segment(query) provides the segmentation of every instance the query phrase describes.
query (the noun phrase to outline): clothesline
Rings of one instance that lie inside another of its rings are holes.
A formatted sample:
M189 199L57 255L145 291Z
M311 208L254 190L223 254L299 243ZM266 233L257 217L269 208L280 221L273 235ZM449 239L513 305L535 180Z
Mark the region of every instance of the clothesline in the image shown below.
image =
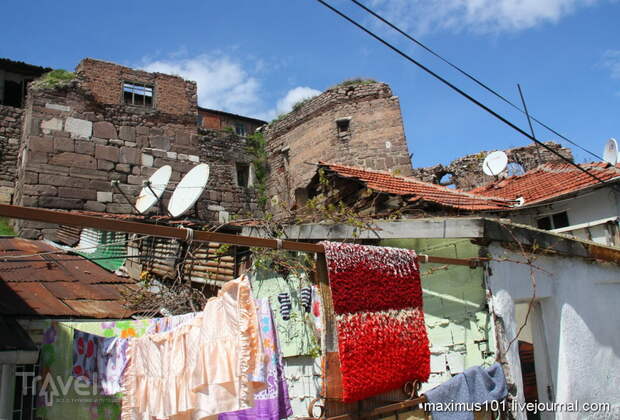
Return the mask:
M52 210L10 205L0 204L0 216L17 219L98 229L108 231L131 233L185 240L191 240L195 242L213 242L241 246L288 250L322 254L326 253L323 245L298 241L255 237L216 232L212 232L167 226L97 217ZM479 266L486 259L480 258L463 259L432 256L420 254L420 262L467 266L473 268Z

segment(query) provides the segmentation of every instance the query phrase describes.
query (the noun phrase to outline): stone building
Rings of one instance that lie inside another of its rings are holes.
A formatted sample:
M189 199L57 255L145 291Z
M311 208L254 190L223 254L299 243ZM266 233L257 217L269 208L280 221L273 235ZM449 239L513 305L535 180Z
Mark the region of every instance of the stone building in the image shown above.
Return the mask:
M198 107L198 126L203 128L210 129L221 130L225 129L234 132L236 135L244 137L253 134L256 130L258 128L268 123L267 122L257 119L247 117L222 111L200 107Z
M404 133L399 100L386 83L358 80L338 85L311 99L296 105L293 110L267 126L264 131L269 159L270 175L268 183L268 194L276 213L283 207L291 207L295 202L295 198L303 200L305 188L316 171L315 163L325 161L381 170L388 170L396 174L411 175L412 167Z
M204 221L223 222L233 214L244 214L257 211L256 195L249 176L239 176L239 167L249 172L252 158L246 151L245 139L228 131L205 129L197 126L197 107L196 84L176 76L141 71L103 61L86 58L78 65L73 79L59 83L48 83L45 78L29 86L24 109L6 107L0 108L0 145L3 151L3 169L0 173L0 199L18 205L48 208L126 214L133 213L131 201L135 200L145 180L158 168L170 164L173 169L170 187L163 197L165 205L176 182L195 165L206 162L210 167L210 176L206 191L188 217ZM23 238L37 238L43 233L53 237L55 226L32 222L16 221L14 225ZM118 188L111 185L111 181L118 181Z
M490 183L496 179L483 173L482 165L489 152L482 151L477 153L464 156L452 161L449 165L438 164L430 167L414 168L412 176L421 181L467 190ZM508 158L508 166L497 178L505 178L509 176L520 175L532 170L545 163L564 163L565 161L555 154L539 145L531 145L504 150ZM554 142L549 141L544 144L570 161L573 160L572 151Z

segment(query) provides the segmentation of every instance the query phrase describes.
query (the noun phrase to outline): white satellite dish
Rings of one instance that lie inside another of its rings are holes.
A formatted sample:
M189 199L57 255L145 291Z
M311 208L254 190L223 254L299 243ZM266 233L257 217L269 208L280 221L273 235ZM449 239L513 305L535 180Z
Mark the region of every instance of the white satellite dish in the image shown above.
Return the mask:
M204 190L208 181L209 175L209 166L206 164L199 164L190 170L182 179L178 184L172 195L168 205L168 211L172 217L177 217L183 214L194 205Z
M617 141L613 138L610 138L605 145L603 156L603 160L608 163L615 166L618 162L618 158L619 154Z
M496 176L500 174L506 168L508 161L507 155L502 151L497 151L490 153L484 160L483 165L483 172L487 175L492 176Z
M141 214L143 214L161 198L170 179L172 173L172 169L170 165L165 165L154 172L145 184L138 197L135 206L136 210Z

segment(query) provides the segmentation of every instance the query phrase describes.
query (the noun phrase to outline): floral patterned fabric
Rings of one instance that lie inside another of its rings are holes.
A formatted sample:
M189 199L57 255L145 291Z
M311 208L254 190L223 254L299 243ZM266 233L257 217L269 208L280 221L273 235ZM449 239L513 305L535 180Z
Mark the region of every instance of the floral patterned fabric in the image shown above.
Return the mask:
M118 395L102 395L95 385L88 386L73 377L73 354L72 350L74 333L74 329L106 337L136 337L156 331L156 319L144 319L142 320L130 320L83 322L58 322L50 320L45 321L43 339L40 353L39 368L41 379L39 383L36 416L48 420L83 420L114 420L120 418L120 399Z
M415 380L426 381L430 373L430 353L422 306L422 293L416 253L412 250L330 242L323 242L327 261L330 286L335 312L344 401L352 402L398 388L408 381Z
M290 403L287 384L285 379L283 366L270 305L268 299L258 299L256 303L261 338L266 359L265 365L267 380L267 388L254 395L254 407L244 410L219 415L219 420L277 420L287 418L292 415L292 409Z

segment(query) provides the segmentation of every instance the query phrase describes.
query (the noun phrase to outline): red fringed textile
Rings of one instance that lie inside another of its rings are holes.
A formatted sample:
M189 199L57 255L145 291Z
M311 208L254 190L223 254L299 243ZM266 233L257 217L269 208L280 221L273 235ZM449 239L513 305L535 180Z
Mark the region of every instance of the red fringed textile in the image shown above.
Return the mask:
M414 380L427 381L430 371L430 354L422 307L422 295L417 257L413 250L328 242L324 242L330 284L336 317L344 402L352 402L398 388L408 381Z

